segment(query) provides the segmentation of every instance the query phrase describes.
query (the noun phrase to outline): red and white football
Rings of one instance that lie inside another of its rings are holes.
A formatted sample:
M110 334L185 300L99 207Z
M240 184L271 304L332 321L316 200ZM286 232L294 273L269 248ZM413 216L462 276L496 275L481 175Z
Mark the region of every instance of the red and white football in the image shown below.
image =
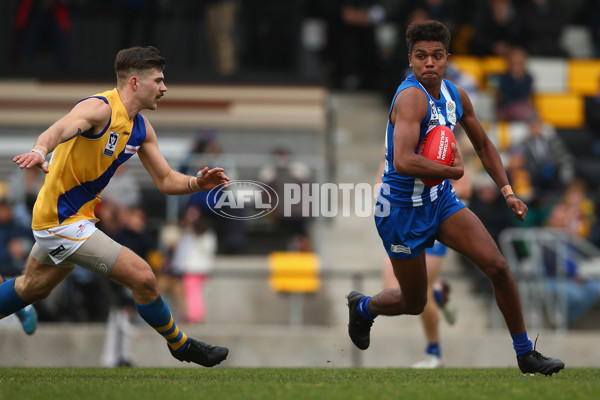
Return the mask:
M440 164L451 166L454 158L454 152L452 149L451 144L456 142L455 136L450 128L444 125L439 125L432 129L428 133L419 145L418 153ZM430 186L434 186L439 184L444 180L440 179L420 179L424 184Z

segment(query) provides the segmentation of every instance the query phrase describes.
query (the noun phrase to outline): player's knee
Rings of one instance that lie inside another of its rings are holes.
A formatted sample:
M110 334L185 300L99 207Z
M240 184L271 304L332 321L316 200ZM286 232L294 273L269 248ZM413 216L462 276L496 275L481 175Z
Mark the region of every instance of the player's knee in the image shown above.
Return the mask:
M145 298L156 298L158 295L157 279L149 267L147 270L139 274L137 278L136 290L139 295Z
M22 293L18 293L26 302L33 303L46 298L52 293L53 287L51 287L38 280L26 279L25 278Z
M489 266L486 270L486 274L491 281L501 280L505 279L510 275L510 271L507 263L504 258L498 256Z
M420 315L424 310L426 304L426 300L425 302L418 302L411 304L407 307L406 314L413 315Z
M427 295L422 295L424 296L419 296L412 299L406 302L405 307L405 314L414 315L420 315L424 310L425 306L427 302Z

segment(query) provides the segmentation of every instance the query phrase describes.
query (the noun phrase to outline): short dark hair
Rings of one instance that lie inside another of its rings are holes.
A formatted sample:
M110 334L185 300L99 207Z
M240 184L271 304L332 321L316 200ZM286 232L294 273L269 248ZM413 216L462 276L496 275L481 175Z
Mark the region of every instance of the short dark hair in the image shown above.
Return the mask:
M163 71L166 64L166 60L160 53L158 49L152 46L147 46L145 47L133 47L121 50L117 53L114 66L118 82L126 79L137 70L140 71L151 69L157 69Z
M450 48L451 34L447 27L441 22L434 20L427 20L419 22L415 21L408 26L406 33L406 40L409 53L412 53L412 51L414 44L420 41L434 41L441 42L447 52L450 52Z

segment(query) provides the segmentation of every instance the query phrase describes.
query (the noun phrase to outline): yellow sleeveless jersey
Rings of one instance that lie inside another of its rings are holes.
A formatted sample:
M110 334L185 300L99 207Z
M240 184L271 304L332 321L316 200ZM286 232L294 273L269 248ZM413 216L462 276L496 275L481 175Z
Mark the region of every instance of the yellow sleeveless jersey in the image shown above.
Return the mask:
M57 146L53 153L43 187L39 193L33 210L32 229L39 230L76 222L82 220L90 220L97 221L94 210L100 199L100 193L106 186L118 167L136 153L146 136L146 130L143 118L139 113L131 121L116 89L90 96L105 101L112 109L112 115L106 127L99 134L82 134Z

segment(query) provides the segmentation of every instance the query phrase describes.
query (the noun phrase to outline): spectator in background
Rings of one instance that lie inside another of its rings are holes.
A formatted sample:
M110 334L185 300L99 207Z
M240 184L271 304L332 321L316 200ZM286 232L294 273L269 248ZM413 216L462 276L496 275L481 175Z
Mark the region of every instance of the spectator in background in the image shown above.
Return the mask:
M10 175L7 181L9 186L8 197L13 206L13 212L15 216L21 223L29 228L31 224L31 216L34 204L38 193L44 182L44 174L38 169L28 169L24 171L20 170Z
M473 192L468 206L475 215L480 219L492 238L497 245L500 233L505 229L513 226L510 216L510 212L506 208L506 203L493 180L486 173L482 172L478 173L473 181ZM473 288L474 292L486 295L492 297L493 293L488 281L485 276L479 273L474 273L471 262L462 256L461 260L467 272L473 278ZM515 195L520 196L516 189L515 182L511 181Z
M542 225L550 210L551 200L547 198L545 193L536 188L536 183L533 177L534 172L530 171L525 150L522 146L516 145L511 148L508 154L507 173L515 194L519 194L528 201L529 207L527 220L522 225L525 227L537 227Z
M499 234L505 229L512 226L512 221L509 219L510 213L506 211L506 207L504 198L498 191L494 182L487 174L480 172L473 183L473 191L469 205L469 207L481 220L494 241L498 244Z
M301 19L302 15L298 11L303 0L243 0L241 6L240 25L244 44L241 48L241 62L247 71L257 70L282 71L288 71L294 68L297 55Z
M541 57L564 57L567 55L560 46L560 41L565 22L561 13L551 1L547 0L529 0L523 2L517 9L519 21L519 34L523 44L530 55Z
M474 107L476 110L479 103L480 95L480 91L476 79L470 74L457 68L456 68L451 62L446 70L444 78L450 81L456 85L462 87L469 96ZM460 130L460 125L457 131L458 133Z
M593 56L596 58L600 58L600 0L587 0L581 7L580 12L582 15L582 19L586 23L590 33L593 44Z
M209 42L213 64L220 75L230 75L236 72L238 65L237 42L237 36L236 34L238 19L239 0L204 0L205 4L204 14L207 34Z
M34 241L31 230L14 217L13 210L13 206L9 199L8 186L5 181L0 181L0 274L4 276L19 276L22 272L25 261Z
M507 173L515 194L529 202L534 201L535 195L531 174L527 168L527 162L523 148L519 146L513 146L508 153Z
M506 56L511 46L519 42L519 28L517 16L515 9L511 0L488 0L480 3L479 7L473 16L473 27L474 33L470 45L470 52L475 55L480 56L486 56L490 55L499 56Z
M224 154L218 139L218 132L212 129L200 129L196 134L190 146L190 151L186 156L179 168L179 172L186 173L194 169L198 164L209 165L225 163L228 169L232 171L230 174L232 180L238 180L235 162L232 158Z
M528 226L542 226L549 214L552 206L558 199L565 185L573 178L575 170L571 155L552 127L535 116L527 122L528 135L520 142L513 145L508 153L509 160L507 166L507 172L514 191L522 198L527 200L529 205L528 218L524 223Z
M205 223L200 208L191 205L185 211L181 223L181 235L173 257L173 265L181 272L186 303L185 320L191 323L199 323L205 320L206 310L203 288L214 267L217 244L217 238L215 234Z
M191 205L198 206L208 222L214 229L219 239L219 252L227 254L239 254L244 252L247 242L246 221L241 218L225 218L212 210L217 202L216 193L208 191L199 191L189 197L189 201L182 205L184 209ZM229 171L228 175L233 182L238 176L234 159L224 154L217 137L217 132L210 130L203 130L198 133L192 145L192 149L180 168L180 172L186 173L188 169L202 168L206 166L221 165ZM240 208L234 208L224 204L220 209L229 215L242 217L244 210ZM225 190L236 190L236 186L232 185Z
M595 206L588 193L587 184L583 179L575 179L568 184L560 201L554 207L550 216L547 221L547 226L559 228L572 235L585 239L587 239L591 231L591 228L596 219Z
M519 144L523 149L527 169L531 177L535 198L545 201L553 202L563 190L564 186L573 179L575 173L572 157L564 144L557 135L553 127L544 123L539 118L535 117L528 121L528 131L529 135Z
M66 1L62 0L21 0L18 5L15 18L16 40L16 64L20 67L33 68L39 60L38 55L46 50L50 39L54 51L57 67L63 69L69 66L69 38L71 26L70 16Z
M536 115L536 110L532 100L533 90L533 78L527 70L526 62L527 60L527 54L524 49L517 47L511 47L507 54L508 68L506 72L497 76L497 99L496 118L501 121L527 121L533 119Z
M587 311L597 303L600 298L600 280L594 279L587 279L579 275L578 268L579 259L573 246L567 242L562 248L566 254L560 253L557 248L544 247L544 264L551 290L555 296L559 294L567 301L567 323L573 323L580 319ZM582 180L576 179L568 185L562 198L554 207L545 224L549 227L560 229L569 234L586 240L596 219L594 205L587 192L587 184Z
M284 186L287 184L296 184L302 186L302 184L310 182L311 174L309 167L304 163L300 161L292 159L292 155L290 150L284 147L278 147L273 150L273 160L262 167L258 173L258 180L268 185L276 192L280 199L284 199ZM283 233L287 238L288 245L286 250L301 251L312 251L312 245L308 232L309 217L303 215L301 202L290 205L289 210L290 215L284 215L284 207L277 207L273 212L268 215L274 225L282 229Z
M585 122L587 129L593 136L593 142L590 146L591 155L600 156L600 89L599 91L593 96L588 96L584 98L585 116ZM600 87L600 74L596 79L599 89ZM597 9L600 17L600 3Z
M380 72L380 66L378 48L376 40L376 26L384 20L386 15L384 8L376 0L336 0L325 4L328 32L328 42L331 60L332 76L332 87L346 90L373 89L378 86L377 78Z
M124 163L115 172L110 182L102 192L102 199L113 203L119 210L130 207L138 207L142 205L142 191L138 180L128 167Z
M33 237L29 228L23 225L14 217L12 204L9 200L9 191L8 186L5 181L0 181L0 284L7 279L21 274L25 263L26 258L33 243ZM37 313L32 304L14 313L21 323L26 334L30 335L34 333L37 327Z
M158 46L156 34L158 31L156 27L159 15L159 0L120 0L113 3L118 6L117 11L119 16L120 40L119 47L124 48L137 45L149 45Z
M147 259L148 255L154 248L152 239L147 230L146 217L146 211L140 206L121 207L118 217L119 217L120 228L115 237L119 243L123 243L141 257Z

